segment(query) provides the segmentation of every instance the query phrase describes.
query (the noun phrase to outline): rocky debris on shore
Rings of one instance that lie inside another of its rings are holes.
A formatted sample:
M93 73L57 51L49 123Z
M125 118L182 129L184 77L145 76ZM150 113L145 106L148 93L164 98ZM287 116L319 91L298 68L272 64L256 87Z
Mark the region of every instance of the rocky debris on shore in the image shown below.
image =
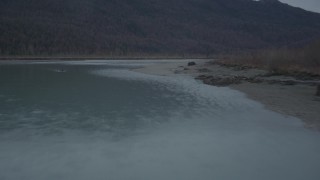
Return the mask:
M283 76L292 77L297 80L306 81L315 81L319 80L320 82L320 75L315 73L299 71L286 72L274 70L268 70L268 73L267 73L263 76L266 77ZM230 64L217 61L216 61L209 63L212 65L217 65L223 67L225 67L231 69L235 71L246 71L252 69L258 69L260 68L245 65L237 64Z
M227 86L233 84L239 84L243 78L238 76L222 77L224 76L211 76L201 75L195 78L201 80L202 80L204 84L212 85L217 86Z
M243 82L256 83L265 83L272 84L289 85L304 84L311 85L313 86L318 85L318 90L317 95L319 95L320 97L320 86L320 82L318 81L304 81L289 79L280 79L282 78L276 79L270 79L264 78L260 76L255 77L235 76L220 76L204 75L200 75L195 78L198 80L204 81L202 82L209 85L220 86L228 86L234 84L239 84Z
M264 79L252 77L238 76L220 76L204 75L200 75L195 78L195 79L203 81L203 83L210 85L219 86L228 86L234 84L239 84L243 82L257 83L261 83L266 82ZM271 84L277 83L276 81L272 80L267 82ZM285 82L284 84L286 84Z
M212 72L212 71L206 68L202 68L197 70L199 71L197 72L205 73Z
M195 66L197 64L194 62L190 62L189 61L188 66Z
M281 85L290 86L301 84L313 86L318 86L317 95L320 96L320 78L313 76L311 77L308 73L305 78L295 76L285 75L260 69L250 67L246 66L240 66L222 65L218 63L212 62L208 62L203 65L199 65L195 64L190 67L190 61L188 67L180 66L174 73L181 73L192 72L196 75L195 79L200 80L205 84L210 85L217 86L221 87L228 86L235 84L246 83L258 83L277 84Z
M255 83L266 83L270 84L291 85L302 84L314 86L320 85L320 77L311 76L310 74L305 74L305 77L300 77L280 74L275 72L271 72L246 66L222 64L218 62L208 62L206 67L201 67L196 71L200 74L195 78L202 81L206 84L217 86L228 86L234 84L239 84L244 82Z

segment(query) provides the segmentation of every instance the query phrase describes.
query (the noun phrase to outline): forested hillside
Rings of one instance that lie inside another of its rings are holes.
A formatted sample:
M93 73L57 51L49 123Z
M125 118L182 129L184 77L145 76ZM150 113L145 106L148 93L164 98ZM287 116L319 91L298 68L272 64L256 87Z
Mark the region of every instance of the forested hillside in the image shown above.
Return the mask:
M180 56L197 55L208 56L219 53L282 46L299 46L320 37L320 14L308 12L279 2L275 0L263 0L259 1L247 0L0 0L0 56L7 56L82 56L94 55L98 56L163 55L176 55Z

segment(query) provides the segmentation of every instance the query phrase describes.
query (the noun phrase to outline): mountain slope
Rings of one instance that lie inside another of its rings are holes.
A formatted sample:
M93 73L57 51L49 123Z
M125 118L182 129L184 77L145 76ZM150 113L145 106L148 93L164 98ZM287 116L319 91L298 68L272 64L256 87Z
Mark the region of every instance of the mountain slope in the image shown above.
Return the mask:
M320 36L320 14L309 12L280 3L276 0L265 0L257 2L250 0L0 0L0 55L107 55L112 56L139 54L172 54L179 55L198 54L207 55L222 52L288 45L292 46L305 43Z

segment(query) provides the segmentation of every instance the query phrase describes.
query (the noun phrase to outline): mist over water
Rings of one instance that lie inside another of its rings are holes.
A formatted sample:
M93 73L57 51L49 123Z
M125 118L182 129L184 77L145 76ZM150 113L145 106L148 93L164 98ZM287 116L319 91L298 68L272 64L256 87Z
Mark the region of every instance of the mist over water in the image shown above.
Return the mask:
M168 77L140 74L129 69L156 62L148 61L82 61L53 63L41 62L0 64L0 180L18 180L55 179L68 180L72 179L83 180L91 179L96 180L161 180L165 179L176 180L214 179L219 180L241 179L246 180L259 180L282 179L299 180L303 179L316 180L320 179L320 148L319 133L305 129L300 120L275 113L265 109L262 105L246 98L244 94L227 88L219 88L205 85L187 76Z

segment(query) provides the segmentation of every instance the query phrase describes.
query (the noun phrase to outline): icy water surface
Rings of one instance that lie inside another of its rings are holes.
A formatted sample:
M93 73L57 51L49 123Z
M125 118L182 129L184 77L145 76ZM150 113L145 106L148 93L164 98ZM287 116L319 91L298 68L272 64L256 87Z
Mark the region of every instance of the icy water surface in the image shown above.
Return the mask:
M267 110L260 104L246 98L242 93L226 88L220 88L204 85L187 76L167 77L141 74L128 70L154 62L142 61L81 61L77 62L56 62L0 63L0 180L132 180L280 180L320 180L320 137L318 132L313 132L303 128L303 124L297 119L281 115Z

